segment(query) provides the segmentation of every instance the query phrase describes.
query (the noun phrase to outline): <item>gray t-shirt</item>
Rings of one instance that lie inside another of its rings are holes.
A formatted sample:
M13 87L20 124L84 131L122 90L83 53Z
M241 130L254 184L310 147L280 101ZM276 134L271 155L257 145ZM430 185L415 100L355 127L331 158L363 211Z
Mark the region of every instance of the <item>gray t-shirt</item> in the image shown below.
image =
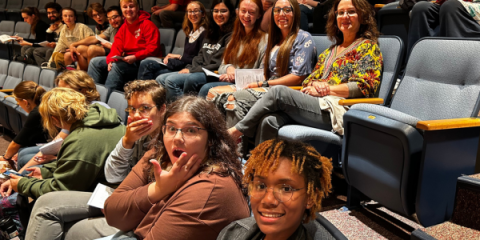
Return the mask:
M101 34L105 35L110 42L113 43L114 41L115 36L118 31L118 28L114 28L111 26L109 27Z

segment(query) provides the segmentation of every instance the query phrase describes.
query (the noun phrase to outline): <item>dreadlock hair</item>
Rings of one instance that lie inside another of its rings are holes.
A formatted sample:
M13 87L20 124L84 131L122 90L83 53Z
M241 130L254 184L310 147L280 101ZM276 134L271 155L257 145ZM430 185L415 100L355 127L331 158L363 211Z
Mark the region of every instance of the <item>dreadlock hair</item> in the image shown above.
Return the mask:
M315 218L315 213L321 209L321 205L322 199L330 193L332 188L331 179L332 166L331 159L321 156L311 145L298 141L292 141L276 139L271 139L260 144L251 152L251 156L248 160L245 166L245 172L243 180L244 184L247 185L252 182L255 175L258 175L266 177L270 171L274 171L278 168L281 158L288 158L292 163L291 168L291 172L304 176L307 190L307 196L313 203L311 209L306 210L305 214L304 223Z

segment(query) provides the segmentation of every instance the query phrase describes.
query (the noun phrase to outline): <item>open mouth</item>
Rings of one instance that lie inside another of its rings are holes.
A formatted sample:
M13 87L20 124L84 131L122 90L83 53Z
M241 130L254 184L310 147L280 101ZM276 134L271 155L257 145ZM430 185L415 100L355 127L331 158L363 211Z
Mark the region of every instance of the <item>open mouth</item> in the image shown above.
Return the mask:
M261 216L268 218L279 218L284 216L286 214L274 213L269 213L259 212Z
M180 149L175 149L173 152L174 157L179 158L180 157L183 152L184 154L184 151Z

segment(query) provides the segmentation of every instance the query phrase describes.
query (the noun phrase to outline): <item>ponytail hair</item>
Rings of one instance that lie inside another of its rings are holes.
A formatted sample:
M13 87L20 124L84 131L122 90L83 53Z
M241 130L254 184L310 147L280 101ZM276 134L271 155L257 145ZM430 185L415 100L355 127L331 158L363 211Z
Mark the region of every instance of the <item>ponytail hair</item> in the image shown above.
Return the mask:
M13 96L16 98L28 100L33 101L36 105L40 105L41 99L43 95L46 91L45 89L34 82L32 81L23 81L16 86L13 92Z
M40 15L39 10L35 7L27 7L23 9L22 8L21 12L26 14L29 16L35 15L33 23L31 25L31 31L30 29L31 34L36 34L35 32L36 26L38 22L40 19Z

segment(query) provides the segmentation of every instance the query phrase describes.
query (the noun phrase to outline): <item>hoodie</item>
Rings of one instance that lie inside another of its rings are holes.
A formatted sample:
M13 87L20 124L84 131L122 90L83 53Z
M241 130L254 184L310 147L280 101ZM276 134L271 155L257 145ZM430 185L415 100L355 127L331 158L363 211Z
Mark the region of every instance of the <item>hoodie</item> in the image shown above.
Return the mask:
M110 52L106 60L107 64L117 61L116 59L112 59L113 56L122 56L135 55L137 61L140 61L148 57L161 57L162 55L160 45L160 34L158 29L154 23L149 20L150 14L140 9L138 19L133 24L129 24L126 20L117 33Z
M29 197L37 198L44 194L54 191L66 191L70 190L79 191L93 191L98 183L108 184L105 178L104 171L105 161L118 142L123 136L125 132L125 127L121 124L121 120L118 116L115 109L108 109L98 104L91 104L87 115L84 119L73 124L70 130L72 132L65 138L57 157L57 161L46 164L41 168L42 179L23 177L18 184L18 192Z

